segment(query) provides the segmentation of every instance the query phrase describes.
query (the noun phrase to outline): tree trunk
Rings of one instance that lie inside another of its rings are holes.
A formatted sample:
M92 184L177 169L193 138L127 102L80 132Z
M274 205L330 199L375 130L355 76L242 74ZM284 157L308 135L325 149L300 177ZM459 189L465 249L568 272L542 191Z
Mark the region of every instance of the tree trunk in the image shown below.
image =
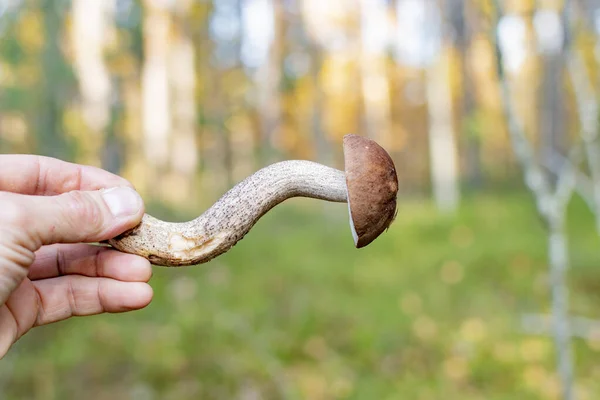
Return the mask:
M171 88L172 102L171 100L173 130L171 134L170 163L171 168L169 181L172 188L169 192L169 196L174 204L182 204L194 197L195 177L198 161L196 138L196 115L195 92L196 83L195 66L195 50L186 21L189 4L188 0L179 0L176 4L176 26L169 56L169 73Z
M314 42L310 47L311 57L311 75L313 82L313 93L314 103L312 108L311 123L310 125L314 139L315 153L316 161L329 166L331 159L330 146L324 132L323 125L323 117L322 113L325 106L325 95L323 92L320 80L320 73L322 62L322 52Z
M429 138L430 172L434 198L438 209L444 212L452 212L457 208L459 200L458 167L457 162L457 147L452 108L452 96L450 88L449 49L442 44L439 55L428 68L426 74L426 94L428 106L429 124ZM448 30L441 17L431 21L441 23L443 28L438 31L446 33ZM444 37L439 42L444 43Z
M556 154L565 154L566 139L565 134L566 123L565 122L566 115L563 103L564 92L563 87L564 56L561 52L557 54L548 54L543 57L542 65L544 66L542 73L543 77L540 93L540 136L541 156L543 160L543 165L548 165L553 170L559 169L561 165L553 165L557 159Z
M453 7L448 1L447 8L451 16L452 25L455 32L455 44L461 56L460 64L461 68L462 95L461 116L461 130L463 138L465 150L465 160L466 180L469 186L474 188L480 187L483 181L481 160L480 153L480 137L481 133L475 125L476 112L476 108L470 63L470 57L469 50L471 39L471 31L469 22L473 19L470 13L472 6L469 0L461 0L462 7Z
M61 134L61 126L62 104L61 94L64 74L64 58L59 44L60 40L60 30L64 19L54 1L50 0L42 0L41 5L43 17L45 42L41 59L42 65L42 74L39 100L36 105L34 120L37 122L36 135L38 141L36 151L41 154L64 159L70 158L70 149Z
M448 80L449 75L447 58L443 55L427 70L427 90L429 125L429 136L430 170L434 199L439 210L446 212L454 211L458 207L459 198L458 175L455 134L453 127L452 102Z
M171 100L168 76L168 56L170 48L169 33L171 26L170 16L167 10L159 2L151 0L145 0L146 11L144 17L144 54L145 58L142 73L142 127L144 134L144 150L148 170L147 177L150 189L154 189L154 195L160 194L157 190L161 186L150 182L160 182L163 174L168 165L169 159L169 145L168 136L171 129Z
M312 140L314 148L315 160L326 165L330 165L332 155L329 142L326 136L323 125L323 111L325 107L325 94L322 88L321 77L321 70L323 63L323 52L320 46L316 41L313 35L306 31L310 26L310 15L307 14L312 8L302 7L301 22L307 38L307 47L310 59L310 73L312 88L312 108L310 116L310 129L312 133Z
M259 68L256 74L258 102L258 109L260 121L260 126L262 131L261 158L260 162L264 164L273 162L277 157L273 154L277 152L278 138L281 122L281 106L279 89L281 82L282 61L283 47L282 39L283 33L283 7L280 0L265 0L272 9L274 33L273 38L268 53L267 59Z
M382 29L382 25L387 24L387 7L384 1L360 0L360 7L362 19L362 34L360 63L364 116L365 120L366 136L377 141L386 148L391 145L391 113L389 81L387 74L386 61L386 49L387 45L385 37L378 37L373 34Z
M85 144L80 145L81 155L81 162L97 165L101 165L101 153L104 148L106 129L109 124L111 115L111 79L104 62L104 46L109 25L112 21L115 4L114 0L97 1L79 0L73 0L72 5L73 21L72 38L75 61L74 68L79 82L81 114L91 136L84 135Z
M550 280L552 296L552 304L553 326L555 346L557 350L557 366L562 385L563 399L570 400L574 398L572 383L573 383L573 359L571 347L571 334L569 320L568 291L566 281L568 266L568 247L564 220L566 211L562 209L553 211L548 221L549 228L548 237L548 250L550 266Z

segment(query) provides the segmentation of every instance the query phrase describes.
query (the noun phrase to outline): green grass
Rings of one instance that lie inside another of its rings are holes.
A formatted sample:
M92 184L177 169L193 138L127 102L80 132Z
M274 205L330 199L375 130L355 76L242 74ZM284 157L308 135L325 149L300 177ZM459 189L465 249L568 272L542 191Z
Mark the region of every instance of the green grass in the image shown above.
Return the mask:
M4 385L4 399L442 399L524 399L557 398L558 389L551 338L523 334L519 316L529 312L549 312L545 232L527 194L493 194L468 197L455 217L441 217L429 203L401 202L398 217L391 229L366 249L354 250L343 205L296 199L274 209L230 252L206 265L179 269L156 268L152 282L156 298L148 308L136 313L73 319L32 331L18 343L6 360L0 362L0 384ZM572 269L569 273L573 313L600 319L600 247L591 216L582 204L575 201L569 212ZM600 343L576 339L577 387L582 400L600 392L600 368L596 363Z

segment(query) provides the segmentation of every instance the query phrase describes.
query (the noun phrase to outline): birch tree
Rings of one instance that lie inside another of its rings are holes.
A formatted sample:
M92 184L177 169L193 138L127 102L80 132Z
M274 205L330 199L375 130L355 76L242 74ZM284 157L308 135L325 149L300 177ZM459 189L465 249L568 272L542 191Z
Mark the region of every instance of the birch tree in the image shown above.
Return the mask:
M561 382L563 399L568 400L575 398L574 383L574 362L571 347L571 337L581 333L581 318L572 318L569 314L569 293L566 280L569 263L569 256L566 226L566 207L576 190L587 202L597 218L600 212L597 193L600 183L598 172L597 127L598 110L594 92L590 92L590 81L585 78L589 76L579 62L580 58L567 39L570 23L569 16L570 4L567 0L562 13L542 14L545 22L538 30L538 42L542 51L549 53L556 65L548 65L551 74L557 74L556 68L566 62L574 88L579 110L581 140L577 140L565 154L561 154L553 141L556 135L565 136L565 132L541 131L542 135L549 134L552 142L550 146L546 143L544 147L545 153L543 157L537 157L534 147L528 138L523 122L514 107L514 95L510 75L506 73L504 54L512 45L502 35L501 25L496 29L495 40L499 60L497 64L502 101L508 122L510 136L514 151L522 167L526 183L534 196L538 212L545 223L548 237L547 247L550 275L549 279L552 307L551 327L557 354L557 368ZM591 171L591 179L579 171L579 166L585 154ZM493 1L500 25L504 14L499 2ZM552 85L561 86L563 75L557 75ZM545 104L553 110L558 103ZM541 13L553 13L544 9ZM561 95L554 91L553 96ZM563 128L567 125L560 123Z
M206 84L209 96L203 108L206 114L208 124L203 134L203 163L205 167L203 176L215 192L223 192L233 185L233 173L235 162L231 131L228 122L231 112L236 105L233 99L233 92L228 85L236 78L236 82L240 83L240 53L240 44L242 28L242 11L244 0L212 0L213 7L210 19L210 34L213 41L208 55L213 67L206 70Z
M36 107L35 112L32 116L36 123L37 145L36 151L51 156L61 158L68 158L71 149L66 140L61 134L61 122L66 94L71 83L67 73L69 69L61 48L61 42L64 23L68 10L64 3L48 0L41 0L38 4L32 3L33 8L30 12L39 13L43 25L44 41L40 56L42 75L41 73L39 96L35 101ZM30 5L24 5L26 9Z
M282 109L279 90L282 76L283 37L283 6L279 0L246 0L245 14L247 20L252 19L254 24L247 24L246 39L243 50L246 60L250 62L249 66L256 67L253 78L255 82L257 108L260 121L262 158L261 162L268 163L274 160L272 152L277 146L281 120ZM249 52L254 52L253 57L249 57Z
M161 172L167 168L169 161L169 149L168 136L171 129L171 99L169 87L169 70L168 59L170 48L169 34L171 27L170 11L169 7L170 3L158 0L144 0L145 14L143 23L144 51L144 64L142 68L141 94L142 98L142 122L144 151L147 164L147 172L146 181L151 182L157 180ZM157 188L161 185L149 185L150 188Z
M553 10L539 9L536 13L533 21L538 38L538 45L541 55L541 61L543 65L541 89L539 93L540 101L539 123L541 147L541 156L544 160L544 164L554 168L559 167L549 165L557 161L553 154L564 152L566 144L566 128L568 124L565 121L567 115L564 108L563 99L565 95L564 90L564 76L565 46L560 46L560 42L555 39L562 35L559 13Z
M461 118L461 132L465 162L465 179L471 187L480 187L483 179L480 150L482 138L475 125L477 116L478 107L475 96L471 51L472 42L471 37L474 29L473 6L471 0L459 0L460 7L447 7L448 17L454 32L454 43L460 55L461 95L462 104L459 105Z
M356 0L332 0L325 3L318 0L302 0L302 20L304 25L310 58L310 75L312 79L312 92L314 100L311 118L311 128L313 132L317 160L323 163L330 164L337 148L331 145L345 134L362 132L348 130L358 128L352 123L342 127L344 121L359 120L347 109L361 91L360 75L357 68L360 62L360 55L358 51L361 42L357 23L361 4Z
M173 130L170 136L170 167L169 180L171 188L168 192L172 202L181 203L195 195L195 175L198 163L196 136L196 113L195 92L196 84L195 53L194 44L190 35L190 29L188 19L188 14L191 4L191 0L177 0L174 5L175 23L173 39L169 52L168 67L171 101L172 123Z
M456 136L454 130L451 90L449 84L450 73L449 68L449 47L444 38L446 34L446 27L442 20L439 4L434 0L396 0L397 27L396 38L396 59L404 65L425 69L425 96L427 100L429 125L428 132L430 179L434 200L439 210L443 212L452 212L457 208L459 201L459 184Z
M104 60L104 50L114 13L115 1L111 0L99 1L73 0L72 5L73 26L71 31L74 57L74 68L78 81L81 102L80 106L82 118L89 129L91 137L85 137L85 145L81 146L83 153L83 161L89 163L100 165L101 151L105 140L105 131L110 121L111 101L111 79Z
M363 103L366 135L382 144L386 149L391 143L391 110L389 80L387 75L386 54L390 36L390 26L387 14L387 5L385 1L360 0L361 22L361 53L360 62L361 84Z
M313 103L310 127L314 140L313 140L317 161L327 164L330 162L331 152L330 145L327 139L323 124L323 115L325 107L325 94L322 86L321 71L323 64L324 53L322 40L327 37L327 29L328 25L324 23L326 18L320 10L315 6L315 2L311 0L301 0L301 13L302 25L306 35L307 42L307 48L310 59L310 76L312 81L313 97Z

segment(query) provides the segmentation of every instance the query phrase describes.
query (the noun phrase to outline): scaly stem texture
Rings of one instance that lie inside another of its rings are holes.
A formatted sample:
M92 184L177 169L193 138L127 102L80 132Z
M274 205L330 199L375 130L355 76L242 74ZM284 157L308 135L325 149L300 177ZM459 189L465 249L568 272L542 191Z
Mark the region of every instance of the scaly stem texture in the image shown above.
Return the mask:
M143 218L141 224L113 239L109 240L109 244L121 251L140 255L150 260L153 264L168 266L182 266L204 263L227 251L243 238L256 222L273 207L285 200L294 197L306 197L335 202L347 202L347 192L344 172L310 161L292 160L273 164L262 169L244 180L227 192L218 201L199 217L189 222L177 223L161 221L147 214Z

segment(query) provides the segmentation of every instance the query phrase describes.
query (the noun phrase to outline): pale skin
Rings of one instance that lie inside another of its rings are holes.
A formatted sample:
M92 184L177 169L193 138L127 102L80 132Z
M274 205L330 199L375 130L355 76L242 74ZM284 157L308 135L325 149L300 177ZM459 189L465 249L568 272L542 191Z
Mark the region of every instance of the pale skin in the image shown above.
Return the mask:
M106 312L115 313L141 309L150 303L153 293L148 283L152 273L149 261L136 255L122 253L109 248L88 244L109 239L137 225L144 214L143 201L127 180L100 169L63 162L55 159L28 155L0 155L0 360L15 342L33 327L60 321L75 316L87 316Z

